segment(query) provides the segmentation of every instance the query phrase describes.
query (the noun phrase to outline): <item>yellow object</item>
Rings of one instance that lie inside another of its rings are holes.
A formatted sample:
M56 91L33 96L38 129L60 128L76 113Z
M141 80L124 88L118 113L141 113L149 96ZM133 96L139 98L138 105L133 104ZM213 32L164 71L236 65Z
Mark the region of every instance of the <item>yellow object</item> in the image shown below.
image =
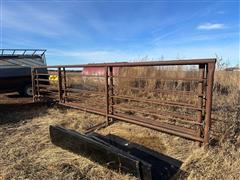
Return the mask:
M58 76L56 75L50 75L49 78L50 81L58 81Z

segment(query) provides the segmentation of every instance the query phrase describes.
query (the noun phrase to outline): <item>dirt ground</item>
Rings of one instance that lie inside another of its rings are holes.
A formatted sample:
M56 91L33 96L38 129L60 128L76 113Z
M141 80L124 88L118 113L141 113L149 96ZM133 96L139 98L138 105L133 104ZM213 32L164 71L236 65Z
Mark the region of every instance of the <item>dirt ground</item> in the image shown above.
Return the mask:
M98 116L72 109L63 108L51 105L39 104L32 103L32 99L19 97L17 94L12 93L10 94L4 94L0 95L0 179L84 179L114 179L118 180L123 179L135 179L135 177L110 170L103 166L93 162L86 158L72 153L55 146L50 142L48 129L50 124L58 124L81 132L85 129L95 124L104 120L103 118ZM169 135L138 126L120 122L117 122L112 125L98 132L102 134L113 134L124 138L132 142L137 143L156 151L167 155L184 162L179 171L174 177L176 179L238 179L240 176L240 150L227 142L221 145L212 145L208 148L198 148L196 144L185 139Z

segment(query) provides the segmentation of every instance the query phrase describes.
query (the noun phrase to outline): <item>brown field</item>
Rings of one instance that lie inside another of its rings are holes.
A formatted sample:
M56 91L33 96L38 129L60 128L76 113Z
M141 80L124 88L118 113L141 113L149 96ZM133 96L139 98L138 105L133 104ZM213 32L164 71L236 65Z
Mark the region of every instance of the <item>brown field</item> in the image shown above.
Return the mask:
M49 137L48 128L50 124L59 124L64 126L81 132L87 128L99 122L104 121L103 117L68 108L42 104L32 104L30 98L22 98L14 94L2 94L0 100L0 179L107 179L136 179L130 175L122 174L108 169L83 157L64 150L51 144ZM233 72L217 71L215 75L214 93L213 100L213 114L210 146L207 148L199 148L194 142L138 126L121 122L117 122L106 128L98 131L102 134L114 134L159 152L180 160L184 162L179 172L175 175L174 179L239 179L240 175L240 86L240 72ZM123 81L121 87L128 87L128 83Z

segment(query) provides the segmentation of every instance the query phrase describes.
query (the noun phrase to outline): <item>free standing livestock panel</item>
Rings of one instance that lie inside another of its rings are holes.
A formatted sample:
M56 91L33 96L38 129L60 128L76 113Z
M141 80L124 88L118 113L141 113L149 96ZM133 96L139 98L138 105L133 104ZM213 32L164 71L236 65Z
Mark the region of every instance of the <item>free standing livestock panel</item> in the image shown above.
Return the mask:
M189 60L158 61L146 62L103 63L95 64L71 65L41 66L32 68L33 90L33 101L53 100L62 105L75 108L89 112L98 114L106 117L106 126L114 119L135 124L163 132L182 137L205 144L209 144L209 134L211 123L212 93L214 74L216 59L193 59ZM38 83L45 80L38 77L49 74L39 73L42 68L47 68L52 71L50 74L57 76L57 81L49 84L51 85L42 85ZM83 73L83 68L91 68L104 68L104 75L87 75Z

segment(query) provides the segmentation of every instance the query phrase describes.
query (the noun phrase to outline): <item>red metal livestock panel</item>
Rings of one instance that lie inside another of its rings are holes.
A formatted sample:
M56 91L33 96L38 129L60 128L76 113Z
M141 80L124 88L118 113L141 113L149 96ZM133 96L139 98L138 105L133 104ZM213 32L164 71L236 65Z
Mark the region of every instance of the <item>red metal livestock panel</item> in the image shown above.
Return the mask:
M215 65L216 59L197 59L193 60L157 61L150 62L116 63L87 64L83 65L67 65L40 67L36 67L32 68L33 82L34 101L40 101L45 99L58 101L62 105L71 107L98 114L106 117L106 124L115 119L139 125L160 131L186 138L200 143L208 144L209 140L209 133L211 125L212 90ZM55 75L59 77L57 83L50 83L50 85L41 85L39 75L45 75L37 72L42 68L55 69Z

